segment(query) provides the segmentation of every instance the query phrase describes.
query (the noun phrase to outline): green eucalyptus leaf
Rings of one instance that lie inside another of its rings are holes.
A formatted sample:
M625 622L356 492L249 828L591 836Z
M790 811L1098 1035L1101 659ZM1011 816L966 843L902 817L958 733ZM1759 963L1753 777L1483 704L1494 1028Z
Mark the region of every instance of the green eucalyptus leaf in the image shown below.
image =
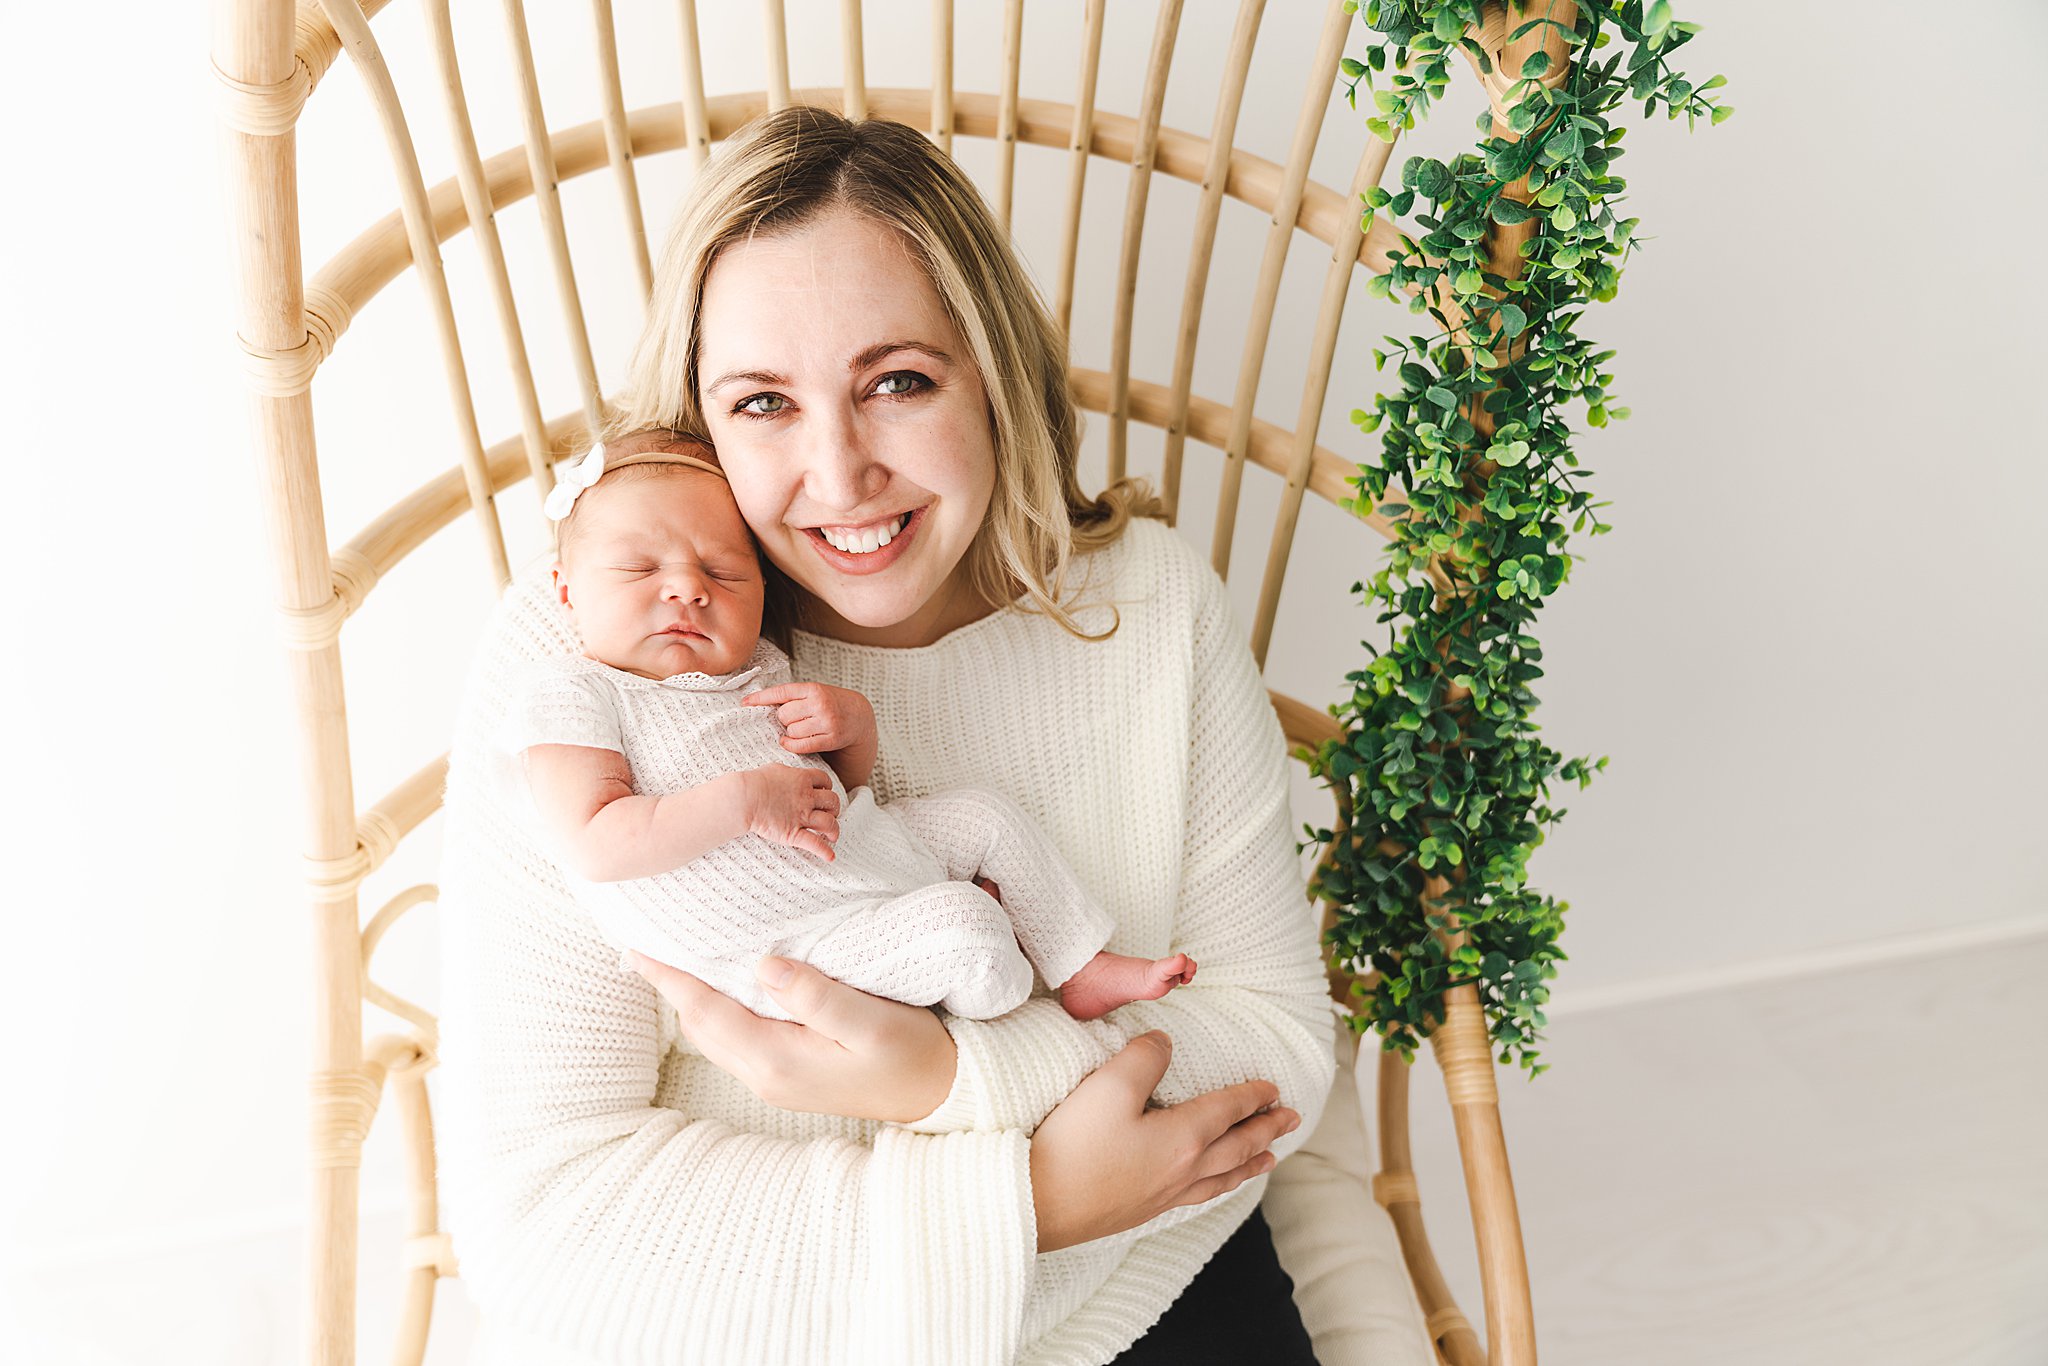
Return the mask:
M1455 182L1450 168L1440 161L1431 158L1424 160L1422 165L1417 171L1412 188L1423 197L1439 201L1449 198Z
M1494 222L1504 226L1512 226L1528 221L1537 216L1534 211L1517 201L1503 195L1495 198L1490 207L1490 213Z

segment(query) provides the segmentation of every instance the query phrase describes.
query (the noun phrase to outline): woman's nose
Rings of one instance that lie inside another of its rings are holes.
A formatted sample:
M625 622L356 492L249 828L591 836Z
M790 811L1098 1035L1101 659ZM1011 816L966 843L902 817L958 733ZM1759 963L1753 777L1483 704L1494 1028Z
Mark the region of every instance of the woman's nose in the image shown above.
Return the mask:
M869 503L887 481L887 473L869 448L866 434L851 412L840 407L811 424L804 480L805 494L814 503L829 511L851 513Z

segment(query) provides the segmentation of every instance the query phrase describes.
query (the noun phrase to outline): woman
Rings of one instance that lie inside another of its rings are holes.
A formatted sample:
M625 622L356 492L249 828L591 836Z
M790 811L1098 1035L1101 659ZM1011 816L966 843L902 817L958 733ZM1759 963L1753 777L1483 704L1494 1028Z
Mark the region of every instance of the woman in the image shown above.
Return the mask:
M1288 826L1282 737L1219 582L1199 555L1147 512L1141 485L1083 498L1073 473L1079 426L1065 389L1065 344L972 186L915 130L796 106L728 141L683 208L664 253L621 427L667 426L713 442L748 523L797 599L796 675L860 689L874 702L883 747L874 785L882 799L971 782L1001 788L1037 819L1120 924L1113 949L1154 956L1185 949L1203 965L1193 986L1080 1023L1045 995L994 1021L959 1020L856 992L799 963L763 960L760 978L798 1023L764 1020L681 972L639 958L623 973L515 824L502 762L486 745L511 660L575 647L535 575L508 592L471 683L451 766L443 895L455 980L445 1015L452 1221L465 1276L489 1323L564 1344L571 1360L989 1362L1314 1361L1257 1205L1271 1167L1315 1131L1334 1072L1333 1018Z

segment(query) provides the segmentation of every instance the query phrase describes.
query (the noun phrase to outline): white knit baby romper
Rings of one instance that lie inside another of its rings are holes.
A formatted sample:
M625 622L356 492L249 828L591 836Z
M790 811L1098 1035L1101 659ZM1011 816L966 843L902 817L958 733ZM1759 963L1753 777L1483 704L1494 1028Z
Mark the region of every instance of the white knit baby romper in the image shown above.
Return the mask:
M636 793L659 796L699 785L721 775L776 763L824 771L842 802L833 861L748 832L668 872L608 883L583 880L531 808L543 846L553 851L566 883L609 941L690 972L766 1018L791 1019L755 981L754 964L768 953L800 958L834 979L872 994L980 1020L1008 1012L1031 994L1033 966L1050 986L1061 984L1105 946L1114 926L1035 825L1006 795L963 787L879 806L865 785L848 794L823 758L786 752L773 708L742 706L745 695L790 680L788 656L764 638L740 672L647 679L581 656L556 657L528 667L508 716L503 742L511 753L542 742L588 746L625 754ZM998 884L1001 905L970 881L978 874Z

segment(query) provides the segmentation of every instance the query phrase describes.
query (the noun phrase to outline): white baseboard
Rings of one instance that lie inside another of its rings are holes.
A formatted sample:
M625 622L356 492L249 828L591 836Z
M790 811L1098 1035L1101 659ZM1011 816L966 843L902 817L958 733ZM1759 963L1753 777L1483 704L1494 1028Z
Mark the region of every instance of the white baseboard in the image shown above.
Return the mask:
M1547 1019L1572 1018L1638 1004L1904 960L1964 951L2048 935L2048 916L2022 916L1954 929L1912 932L1686 973L1652 977L1582 990L1558 992L1543 1008Z

